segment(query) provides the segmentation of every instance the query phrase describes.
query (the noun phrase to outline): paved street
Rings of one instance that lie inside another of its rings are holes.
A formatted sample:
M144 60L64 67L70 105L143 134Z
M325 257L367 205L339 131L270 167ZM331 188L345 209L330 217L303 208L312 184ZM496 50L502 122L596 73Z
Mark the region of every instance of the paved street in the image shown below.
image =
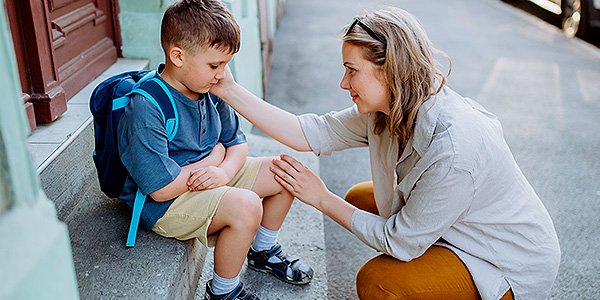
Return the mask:
M553 25L499 0L405 0L389 1L327 0L288 0L275 39L272 71L266 100L294 113L314 112L319 114L348 107L351 103L348 93L338 87L344 71L341 62L339 30L361 11L386 5L398 6L411 12L419 18L436 46L447 53L453 62L449 86L463 95L475 99L498 116L503 125L506 139L517 161L551 214L561 242L562 262L558 278L553 289L551 299L600 299L600 168L600 125L597 121L600 114L600 49L577 39L568 39ZM376 253L325 216L325 230L329 299L355 299L354 276L359 267ZM367 149L355 149L320 158L320 173L330 189L341 196L355 183L370 179ZM448 70L448 62L440 57L444 69Z

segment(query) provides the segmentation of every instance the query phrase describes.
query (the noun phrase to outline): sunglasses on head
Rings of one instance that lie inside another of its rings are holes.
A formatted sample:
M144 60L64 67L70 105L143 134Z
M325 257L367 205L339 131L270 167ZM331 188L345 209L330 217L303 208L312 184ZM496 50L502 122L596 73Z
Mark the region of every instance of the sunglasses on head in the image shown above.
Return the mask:
M387 40L382 36L374 31L365 24L358 19L360 18L354 18L353 22L352 22L347 31L345 35L346 36L349 34L354 27L357 24L364 30L373 38L385 44L387 44Z

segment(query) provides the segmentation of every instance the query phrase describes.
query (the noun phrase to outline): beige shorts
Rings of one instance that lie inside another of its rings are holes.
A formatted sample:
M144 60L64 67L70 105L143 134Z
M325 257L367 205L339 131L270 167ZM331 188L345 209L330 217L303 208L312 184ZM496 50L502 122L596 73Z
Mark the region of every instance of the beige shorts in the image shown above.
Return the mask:
M241 169L226 186L208 190L196 191L188 191L176 198L167 211L156 223L152 229L156 233L164 237L175 238L179 240L185 240L196 238L204 245L208 247L214 247L219 233L208 236L207 233L208 228L224 193L232 188L236 188L251 189L256 179L263 159L261 158L248 157Z

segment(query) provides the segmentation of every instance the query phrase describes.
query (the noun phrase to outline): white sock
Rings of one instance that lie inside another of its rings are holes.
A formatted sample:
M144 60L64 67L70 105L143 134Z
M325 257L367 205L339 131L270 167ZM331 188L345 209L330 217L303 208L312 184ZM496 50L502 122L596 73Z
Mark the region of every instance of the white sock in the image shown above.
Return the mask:
M228 279L220 277L213 269L213 274L212 285L211 287L214 294L215 295L221 295L226 294L230 292L238 286L239 282L239 273L236 277Z
M276 231L270 230L260 225L260 226L256 234L253 242L252 247L255 251L260 251L269 250L277 243L277 239L279 232L279 230ZM269 263L280 263L282 260L275 256L268 259ZM290 277L293 275L291 269L286 270L286 274Z
M260 226L255 236L253 241L252 248L256 251L262 251L271 249L275 245L277 241L279 230L276 231L270 230L260 225Z

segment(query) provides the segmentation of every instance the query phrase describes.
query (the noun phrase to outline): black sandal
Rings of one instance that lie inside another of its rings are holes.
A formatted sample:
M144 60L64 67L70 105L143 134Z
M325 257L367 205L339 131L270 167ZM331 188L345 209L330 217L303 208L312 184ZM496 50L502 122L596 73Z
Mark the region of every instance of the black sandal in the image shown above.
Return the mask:
M308 284L312 280L313 274L312 268L299 262L299 258L290 262L282 251L280 244L275 244L270 250L256 251L250 248L247 258L248 258L248 267L256 271L264 272L273 274L277 278L287 283L298 285ZM275 256L282 261L274 264L267 261L272 257ZM288 276L287 273L288 268L292 270L292 277Z
M243 288L243 284L240 282L236 288L230 292L226 294L222 295L214 295L211 287L212 279L207 282L206 287L204 298L206 300L261 300L255 295L247 291Z

